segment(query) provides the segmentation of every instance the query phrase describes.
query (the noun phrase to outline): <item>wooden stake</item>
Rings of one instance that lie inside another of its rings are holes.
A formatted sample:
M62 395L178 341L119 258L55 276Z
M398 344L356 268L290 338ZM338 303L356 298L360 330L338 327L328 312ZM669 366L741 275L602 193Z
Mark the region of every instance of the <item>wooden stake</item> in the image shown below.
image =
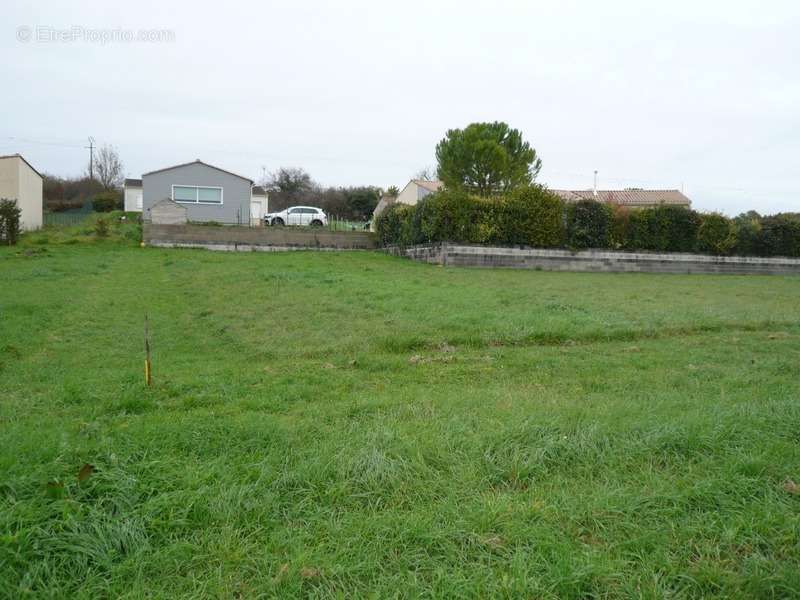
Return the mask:
M145 382L147 386L151 386L152 382L151 371L151 364L150 345L149 336L148 319L147 314L145 314L144 321L144 331L145 357Z

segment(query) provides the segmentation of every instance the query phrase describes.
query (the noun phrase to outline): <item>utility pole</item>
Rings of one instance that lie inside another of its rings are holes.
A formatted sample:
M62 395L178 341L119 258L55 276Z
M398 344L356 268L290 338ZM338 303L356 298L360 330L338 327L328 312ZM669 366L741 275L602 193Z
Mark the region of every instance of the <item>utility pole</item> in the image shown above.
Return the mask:
M92 136L88 136L89 146L84 148L90 149L89 173L90 180L93 180L93 159L94 139Z

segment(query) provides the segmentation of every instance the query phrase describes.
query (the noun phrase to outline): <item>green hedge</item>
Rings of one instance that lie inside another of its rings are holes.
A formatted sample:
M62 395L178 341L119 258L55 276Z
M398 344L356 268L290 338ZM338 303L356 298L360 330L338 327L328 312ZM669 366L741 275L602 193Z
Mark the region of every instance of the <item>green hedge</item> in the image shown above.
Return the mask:
M405 246L448 241L460 243L547 248L596 249L622 249L634 251L682 252L699 252L720 255L734 254L743 255L800 257L800 214L787 213L764 217L752 212L732 219L716 213L702 214L685 207L668 205L637 209L589 200L566 204L542 186L534 185L520 188L504 196L487 199L471 195L464 191L444 190L426 197L415 206L391 205L376 218L376 229L380 244Z
M516 189L506 197L494 201L495 228L493 232L493 242L505 245L520 245L544 248L563 247L566 240L564 222L564 204L558 197L540 186L534 185Z
M376 230L380 244L401 246L444 241L479 244L520 245L542 247L562 247L565 241L565 232L563 218L563 205L559 198L540 186L530 186L518 190L502 198L483 198L458 190L445 190L428 196L414 206L394 204L383 211L376 219Z
M96 212L109 212L120 209L122 209L120 195L114 191L105 191L95 195L92 200L92 209Z
M700 225L697 232L697 249L701 252L709 253L719 255L729 254L736 246L737 236L736 228L731 220L720 214L713 213L702 216Z
M569 247L577 249L598 248L612 248L612 226L614 214L610 205L590 200L583 200L567 206L567 237Z
M652 208L630 210L627 235L623 243L624 248L632 250L645 250L665 252L692 252L696 250L697 231L700 224L700 215L694 211L681 206L667 205L662 205Z

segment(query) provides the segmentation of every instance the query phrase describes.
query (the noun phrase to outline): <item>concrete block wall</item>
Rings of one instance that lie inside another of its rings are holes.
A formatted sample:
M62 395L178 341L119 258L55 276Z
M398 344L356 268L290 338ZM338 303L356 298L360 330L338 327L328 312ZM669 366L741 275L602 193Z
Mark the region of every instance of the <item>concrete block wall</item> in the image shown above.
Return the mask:
M695 254L634 252L626 252L599 250L572 251L556 249L552 250L525 248L491 247L447 243L386 249L391 253L423 262L451 266L534 269L552 271L673 273L677 274L800 275L800 259L777 257L770 258L750 257L725 257Z
M171 225L143 223L143 240L146 245L166 247L193 247L217 250L271 250L312 248L319 249L376 249L375 235L367 231L333 231L322 229L304 229L267 227L213 226L191 225Z

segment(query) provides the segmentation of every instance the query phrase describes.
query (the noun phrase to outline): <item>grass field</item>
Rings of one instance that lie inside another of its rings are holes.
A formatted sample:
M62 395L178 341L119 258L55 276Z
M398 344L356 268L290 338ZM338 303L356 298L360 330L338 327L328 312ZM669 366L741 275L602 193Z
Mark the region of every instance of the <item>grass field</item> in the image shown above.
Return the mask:
M541 598L634 597L800 597L800 278L557 273L444 269L370 253L213 253L208 251L141 249L126 241L58 245L32 237L23 248L0 250L0 597L508 597ZM143 386L143 313L148 312L153 346L154 386Z

